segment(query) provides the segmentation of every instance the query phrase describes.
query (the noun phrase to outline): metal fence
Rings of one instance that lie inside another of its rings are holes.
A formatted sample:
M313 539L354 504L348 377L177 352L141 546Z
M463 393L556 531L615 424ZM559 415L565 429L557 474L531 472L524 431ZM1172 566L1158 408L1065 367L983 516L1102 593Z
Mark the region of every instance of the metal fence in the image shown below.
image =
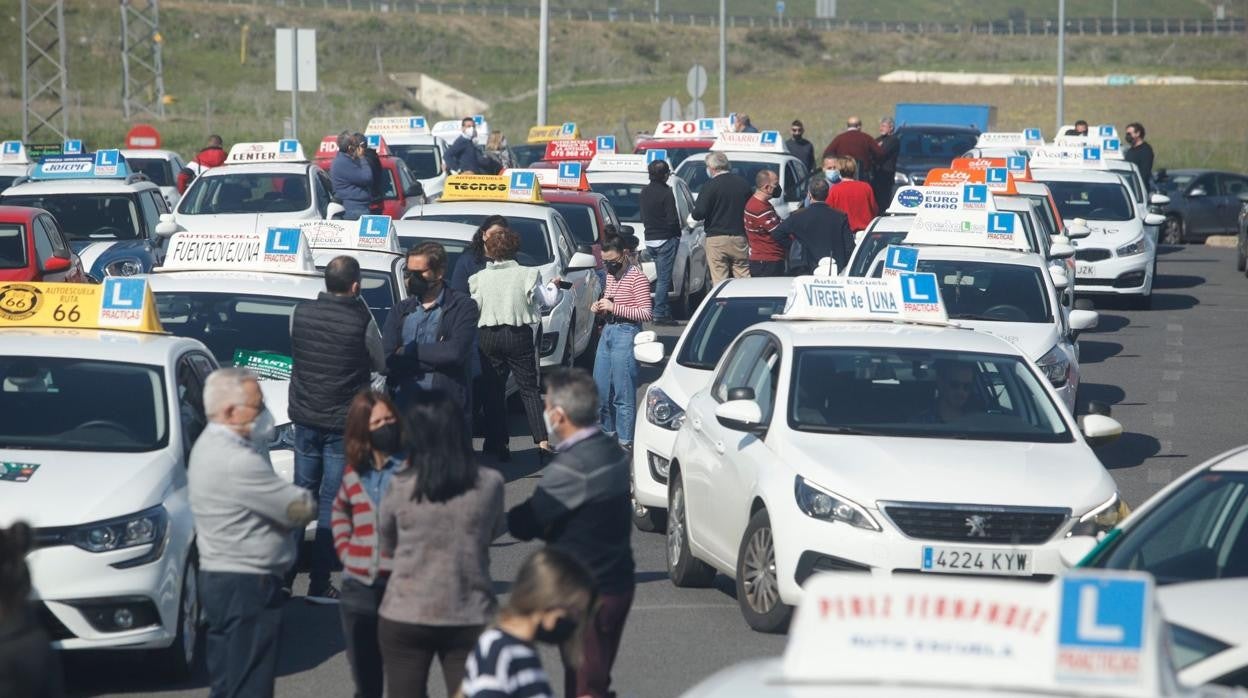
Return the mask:
M979 21L957 23L941 22L865 21L839 19L789 18L732 15L727 18L729 27L754 28L805 28L816 31L857 31L866 33L939 34L976 34L1022 36L1057 34L1058 23L1055 18ZM333 8L376 13L409 13L446 15L537 18L538 8L526 5L438 3L413 0L200 0L217 4L309 8ZM1067 18L1066 33L1078 35L1165 35L1218 36L1245 33L1247 25L1244 18L1216 19L1179 18L1092 18ZM655 14L648 12L557 7L551 9L552 19L571 21L657 23L681 26L718 26L718 14L667 13Z

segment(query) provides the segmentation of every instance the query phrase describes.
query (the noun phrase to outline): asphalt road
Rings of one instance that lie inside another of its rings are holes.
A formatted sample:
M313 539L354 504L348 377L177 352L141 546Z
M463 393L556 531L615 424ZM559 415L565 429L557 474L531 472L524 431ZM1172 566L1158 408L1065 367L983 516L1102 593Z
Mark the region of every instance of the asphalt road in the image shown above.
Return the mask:
M1248 441L1243 399L1248 393L1248 372L1243 370L1243 350L1248 322L1248 279L1233 269L1233 250L1198 246L1163 248L1152 311L1131 311L1118 302L1095 301L1101 313L1100 327L1081 338L1083 380L1079 401L1100 400L1113 406L1113 416L1126 426L1123 438L1098 452L1129 503L1137 504L1188 469L1225 450ZM781 654L785 638L754 633L742 621L729 579L720 576L714 589L678 590L667 581L662 536L634 532L633 545L637 562L637 593L614 674L616 691L625 698L675 696L708 675L741 659ZM286 606L277 692L279 696L350 696L352 692L336 607L311 605L297 599ZM66 676L74 694L96 696L199 696L207 693L205 675L176 687L151 679L153 667L131 653L111 653L67 659ZM507 505L514 505L532 492L539 471L530 438L514 437L512 463L502 468L507 476ZM497 591L504 595L521 561L535 546L504 538L494 546L492 564ZM544 662L561 691L557 658L548 652ZM523 418L513 414L512 434L524 432ZM440 677L434 676L431 695L443 696ZM643 369L643 381L653 380L658 372ZM662 332L673 342L679 329Z

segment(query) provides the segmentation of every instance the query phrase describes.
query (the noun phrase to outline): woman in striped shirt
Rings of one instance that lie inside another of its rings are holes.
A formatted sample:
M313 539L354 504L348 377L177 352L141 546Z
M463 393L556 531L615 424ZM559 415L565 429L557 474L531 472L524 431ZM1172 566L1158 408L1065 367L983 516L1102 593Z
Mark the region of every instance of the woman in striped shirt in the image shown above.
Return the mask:
M588 570L571 555L554 548L545 548L531 555L519 570L507 604L500 612L496 625L483 631L467 661L462 690L463 698L554 698L554 693L533 642L541 642L561 646L566 662L577 658L574 649L581 646L579 630L583 627L595 597L593 578Z
M343 582L339 600L348 657L358 698L381 698L383 690L383 671L378 635L378 609L383 598L392 565L391 559L381 554L377 534L380 503L394 473L402 464L402 437L395 407L385 395L365 390L356 396L349 409L344 432L344 450L347 464L339 491L332 507L331 523L335 549L343 565Z
M638 366L633 356L634 339L644 323L652 319L652 303L648 281L640 266L627 253L627 240L619 236L609 236L602 245L602 258L607 271L604 296L590 307L603 325L595 359L593 374L600 398L600 414L603 431L617 438L623 448L631 449L633 440Z

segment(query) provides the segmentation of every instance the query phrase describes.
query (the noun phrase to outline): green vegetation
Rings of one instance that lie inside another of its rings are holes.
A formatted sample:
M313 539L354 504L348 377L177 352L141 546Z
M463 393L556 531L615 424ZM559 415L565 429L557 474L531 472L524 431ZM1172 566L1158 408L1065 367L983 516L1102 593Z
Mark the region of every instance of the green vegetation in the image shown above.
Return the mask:
M289 112L289 95L273 90L273 27L298 25L318 29L319 93L300 96L300 132L308 149L324 134L362 126L371 115L426 112L388 78L392 72L425 72L491 103L490 122L517 142L534 120L537 22L516 18L286 8L257 5L167 0L161 4L166 92L175 99L160 127L169 147L192 154L208 132L219 132L227 141L276 139ZM878 84L878 75L898 69L1050 73L1055 62L1053 38L874 34L738 28L730 30L729 109L750 112L761 127L780 127L799 116L822 146L852 112L870 121L900 101L970 101L996 104L1002 129L1034 125L1053 130L1053 87L964 88ZM623 136L653 127L660 103L670 94L687 103L683 78L691 63L703 63L713 75L704 101L713 112L717 101L715 28L684 26L556 21L552 23L550 121L577 120L586 135L610 132ZM1074 88L1067 90L1067 119L1146 123L1161 165L1217 166L1248 170L1248 124L1239 113L1248 96L1245 86ZM119 143L126 129L120 110L120 67L117 0L76 0L65 5L70 69L70 130L94 147ZM1070 37L1067 64L1070 74L1174 74L1234 80L1248 79L1248 44L1243 37L1106 37ZM0 44L0 120L12 138L20 125L20 43ZM18 0L0 0L0 6L16 23ZM864 0L840 0L842 12L872 4ZM1122 2L1136 12L1165 2ZM239 64L243 27L247 28L246 62ZM1093 7L1110 1L1071 2L1072 6ZM963 9L985 4L953 1ZM789 0L790 9L810 2ZM908 7L928 0L907 0Z

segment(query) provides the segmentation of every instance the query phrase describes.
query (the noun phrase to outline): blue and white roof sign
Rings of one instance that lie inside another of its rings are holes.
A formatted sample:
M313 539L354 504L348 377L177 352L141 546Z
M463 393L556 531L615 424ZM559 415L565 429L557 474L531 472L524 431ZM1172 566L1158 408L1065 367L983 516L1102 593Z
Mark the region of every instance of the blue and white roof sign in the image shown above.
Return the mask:
M596 138L596 153L616 153L616 143L615 136L611 135L603 135Z
M760 145L765 146L772 146L780 142L779 131L767 130L769 131L762 131L760 135Z
M67 155L80 155L84 153L82 141L77 139L72 139L63 141L62 154Z
M288 226L275 226L261 232L212 233L178 232L170 238L164 261L158 271L237 271L318 274L307 241L300 228L293 224ZM357 224L350 221L352 228Z
M537 178L534 172L528 171L513 171L510 173L508 198L523 200L527 200L532 198L534 190L538 187Z
M403 136L426 135L430 133L426 116L397 116L395 117L376 117L369 120L365 130L366 136L375 134L391 136Z
M381 215L364 215L357 221L328 220L298 221L285 224L285 228L298 228L307 244L314 250L327 249L384 252L399 254L401 250L390 216Z
M4 141L2 147L0 147L0 163L7 164L29 164L29 160L24 145L21 141Z
M742 152L761 152L782 153L786 152L778 131L766 131L755 133L729 131L720 133L710 150L715 151Z
M561 188L574 189L578 188L580 184L583 171L582 163L576 162L564 162L559 164L557 178L557 186Z
M1083 159L1086 161L1099 161L1101 158L1101 149L1098 147L1089 147L1083 147Z
M642 154L606 154L598 153L591 159L586 172L625 172L642 173L646 172L648 163L657 159L666 159L667 151L663 149L651 149Z
M997 185L1004 186L1008 183L1009 170L1006 168L989 168L985 170L985 182L989 185Z
M1118 134L1115 127L1112 125L1098 125L1097 129L1099 137L1106 138L1117 138Z
M926 245L989 248L1025 251L1030 248L1014 213L990 211L924 211L916 217L904 239L905 245Z
M889 245L885 251L884 262L881 276L885 278L896 276L904 272L916 272L919 258L919 249L915 247L896 245Z
M991 199L991 196L987 185L977 184L967 184L962 186L963 194L962 208L968 210L988 210Z
M662 160L669 161L668 153L666 149L650 149L646 151L645 158L645 164L648 164L657 160Z
M237 143L231 147L224 164L245 164L279 162L306 162L307 160L300 143L294 139L284 139L274 142Z
M1028 165L1028 161L1026 157L1020 156L1010 156L1006 158L1006 169L1010 172L1022 172L1026 170Z
M1145 650L1152 607L1152 583L1148 577L1117 578L1092 575L1077 575L1061 579L1057 666L1058 679L1064 681L1093 681L1099 683L1136 684L1144 680Z
M1044 142L1041 129L1032 127L1024 129L1024 136L1026 141L1030 144L1041 144Z
M565 122L561 124L561 133L566 136L573 136L577 131L577 124L573 122Z
M888 278L839 277L835 276L804 276L795 278L783 313L775 318L781 320L817 320L911 322L946 324L947 318L935 276L929 273L900 272Z
M980 184L970 184L958 186L909 186L899 187L894 193L892 201L886 210L887 214L915 214L930 211L995 210L995 201L986 185Z
M132 277L106 277L103 281L99 319L99 324L103 326L130 327L137 327L142 323L144 307L147 296L147 285L145 279Z
M381 146L382 139L380 134L365 134L366 141L369 148L377 151Z
M94 166L93 175L98 176L117 176L121 160L120 150L112 149L110 150L98 150L94 155Z
M129 175L130 171L124 159L116 149L99 151L92 155L72 155L46 156L41 159L31 176L33 180L79 179L96 177L103 178L123 178Z

